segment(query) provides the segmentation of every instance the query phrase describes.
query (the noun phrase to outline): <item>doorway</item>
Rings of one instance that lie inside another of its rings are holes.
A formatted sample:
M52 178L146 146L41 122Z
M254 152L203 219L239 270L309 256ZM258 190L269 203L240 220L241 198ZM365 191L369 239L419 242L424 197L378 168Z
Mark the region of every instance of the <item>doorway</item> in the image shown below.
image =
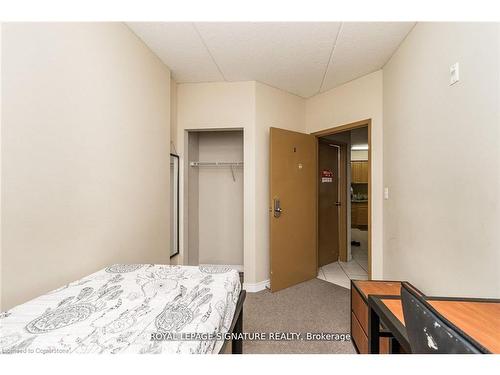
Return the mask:
M370 163L371 157L371 119L311 134L270 127L269 170L270 275L270 289L274 292L317 277L344 287L350 288L350 279L369 279L371 275L371 225L370 221L371 213L370 203L371 179ZM351 155L354 150L351 140L358 133L365 133L366 144L357 146L366 154L366 159L360 169L365 180L360 183L364 187L351 190L352 185L351 176L357 175L358 169L351 161ZM360 214L356 214L356 219L362 219L367 224L358 226L360 233L355 233L351 229L352 207L353 203L365 204ZM355 251L357 259L353 259L352 245L364 245L365 252ZM363 235L364 241L358 240L357 234ZM325 157L320 161L320 154Z
M322 267L340 260L347 261L347 210L346 197L347 181L346 164L347 160L348 144L337 139L328 139L328 137L322 137L318 139L318 169L319 173L318 190L318 266Z
M315 134L318 142L318 278L349 288L351 279L369 279L371 270L370 229L370 121L366 121L328 130Z

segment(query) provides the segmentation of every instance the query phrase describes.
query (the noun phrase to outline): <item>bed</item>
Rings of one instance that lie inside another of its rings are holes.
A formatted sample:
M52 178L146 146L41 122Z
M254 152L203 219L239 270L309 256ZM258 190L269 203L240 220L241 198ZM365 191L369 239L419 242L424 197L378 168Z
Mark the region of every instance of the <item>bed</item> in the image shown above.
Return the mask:
M242 291L238 271L224 266L175 266L151 264L116 264L64 286L0 314L0 353L187 353L214 354L226 351L226 344L231 341L232 353L242 353L242 340L236 336L242 331L242 309L246 292ZM232 333L235 338L227 337Z

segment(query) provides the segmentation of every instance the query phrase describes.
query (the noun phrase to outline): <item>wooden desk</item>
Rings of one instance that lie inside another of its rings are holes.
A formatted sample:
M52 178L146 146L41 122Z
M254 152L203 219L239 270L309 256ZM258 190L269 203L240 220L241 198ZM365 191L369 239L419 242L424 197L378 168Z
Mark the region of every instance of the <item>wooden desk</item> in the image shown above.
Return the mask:
M393 343L391 353L392 354L401 352L400 348L407 353L411 353L411 349L405 326L400 296L381 296L373 295L368 298L369 308L369 354L380 354L379 340L381 336L380 325L383 324L396 340L397 344Z
M484 352L500 354L500 300L494 299L461 298L439 297L425 297L426 301L442 316L485 349ZM403 348L411 353L405 326L402 306L400 297L370 296L369 301L370 310L369 321L369 347L370 353L380 353L378 343L381 336L378 328L381 322L390 330Z
M382 295L389 296L393 295L400 296L401 281L381 281L351 280L351 335L352 341L357 352L363 354L369 353L368 330L369 313L368 302L369 295ZM379 345L380 352L385 353L389 353L398 348L392 348L393 344L397 345L389 334L384 336L383 330Z
M428 303L450 322L486 349L490 353L500 354L500 299L453 298L430 297L426 299Z

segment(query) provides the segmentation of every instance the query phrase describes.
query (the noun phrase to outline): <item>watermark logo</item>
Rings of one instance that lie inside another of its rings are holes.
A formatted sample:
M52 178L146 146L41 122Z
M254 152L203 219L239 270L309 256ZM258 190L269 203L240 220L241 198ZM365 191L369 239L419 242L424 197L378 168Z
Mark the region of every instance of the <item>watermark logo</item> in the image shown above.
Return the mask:
M151 341L213 341L232 340L255 341L335 341L340 342L351 341L351 337L349 333L321 332L251 332L229 333L184 333L162 332L153 332L150 337Z

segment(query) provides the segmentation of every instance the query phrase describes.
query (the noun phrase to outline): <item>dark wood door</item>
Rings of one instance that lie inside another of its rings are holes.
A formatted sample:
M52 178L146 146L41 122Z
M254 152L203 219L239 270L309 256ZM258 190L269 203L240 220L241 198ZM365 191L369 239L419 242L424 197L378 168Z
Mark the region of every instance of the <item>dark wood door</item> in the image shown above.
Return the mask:
M339 173L340 155L341 149L339 145L335 145L330 142L326 142L319 140L319 154L318 199L318 257L319 267L324 265L337 261L339 257L339 216L341 202L339 188Z

